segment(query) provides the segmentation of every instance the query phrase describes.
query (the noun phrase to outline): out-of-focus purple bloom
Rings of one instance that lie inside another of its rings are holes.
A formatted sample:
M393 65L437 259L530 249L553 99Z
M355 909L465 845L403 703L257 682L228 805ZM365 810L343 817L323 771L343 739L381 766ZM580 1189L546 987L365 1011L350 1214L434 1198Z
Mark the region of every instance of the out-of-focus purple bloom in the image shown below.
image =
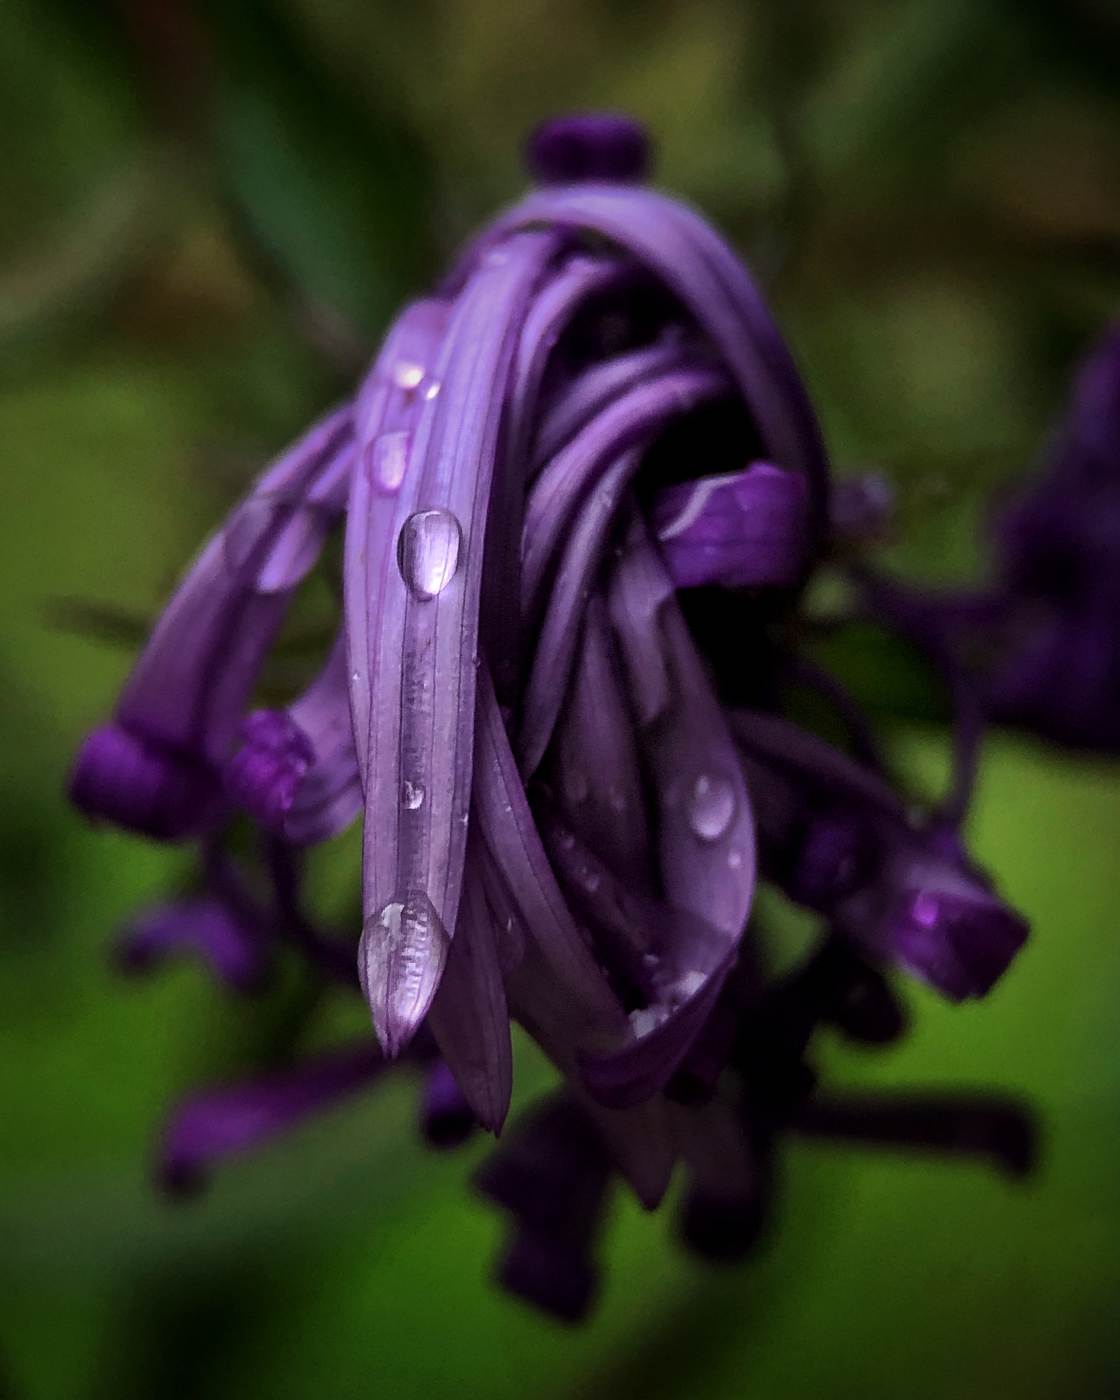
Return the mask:
M989 584L973 590L935 592L879 581L869 599L872 613L884 613L920 644L949 657L972 686L989 717L1068 747L1114 753L1120 749L1120 442L1120 329L1112 328L1088 356L1077 375L1067 413L1049 445L1043 470L998 509L992 525L993 575Z
M565 1081L557 1096L518 1126L483 1170L479 1185L513 1220L500 1275L507 1287L569 1321L584 1315L597 1289L596 1245L612 1180L621 1176L649 1209L661 1201L678 1161L687 1176L683 1237L709 1258L742 1255L763 1228L779 1133L812 1122L810 1043L821 1026L879 1045L901 1034L905 1015L877 965L903 967L953 999L985 994L1021 944L1026 928L968 862L958 839L959 810L919 828L876 762L861 716L848 714L858 757L837 750L769 708L743 710L741 691L776 697L801 586L816 565L878 533L883 510L875 490L831 489L817 423L793 361L750 275L716 231L683 204L637 185L649 158L645 133L623 118L600 115L547 124L532 136L529 164L542 185L475 239L439 292L404 309L352 401L326 418L261 477L190 568L138 661L112 719L80 751L71 790L82 809L162 839L203 836L212 867L241 813L264 831L270 919L318 977L362 987L378 1042L196 1098L173 1117L162 1147L162 1177L180 1186L370 1080L398 1056L423 1067L420 1127L436 1146L460 1141L475 1125L500 1133L513 1092L512 1020L535 1038ZM342 622L307 689L279 708L252 709L257 678L291 600L335 526L344 526ZM306 914L296 850L335 837L363 814L362 915L356 962ZM151 918L131 935L134 957L190 944L229 980L248 921L213 900ZM794 977L774 981L751 913L758 875L822 915L825 942ZM849 1136L889 1137L891 1122L861 1128L853 1110Z

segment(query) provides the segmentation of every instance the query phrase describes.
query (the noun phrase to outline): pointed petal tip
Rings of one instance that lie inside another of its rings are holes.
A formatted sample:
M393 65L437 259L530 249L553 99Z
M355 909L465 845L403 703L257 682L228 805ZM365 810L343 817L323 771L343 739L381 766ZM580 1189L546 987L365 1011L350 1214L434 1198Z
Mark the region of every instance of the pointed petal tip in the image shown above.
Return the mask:
M417 892L385 902L364 925L358 952L359 979L370 1009L375 1032L386 1059L398 1059L426 1017L443 975L450 939L435 908L425 892Z

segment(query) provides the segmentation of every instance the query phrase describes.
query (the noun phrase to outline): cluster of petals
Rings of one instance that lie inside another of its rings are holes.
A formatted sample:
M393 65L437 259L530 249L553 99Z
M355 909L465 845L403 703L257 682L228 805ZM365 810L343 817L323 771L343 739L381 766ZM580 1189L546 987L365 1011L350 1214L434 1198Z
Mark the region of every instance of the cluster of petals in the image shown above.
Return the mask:
M877 1042L901 1033L903 1014L880 970L898 966L955 1000L986 994L1021 945L1027 928L965 854L957 823L919 816L874 757L807 732L782 711L783 640L810 573L828 559L853 492L832 490L819 427L791 355L751 275L720 235L689 207L640 183L649 162L644 133L622 117L582 117L545 125L529 145L537 186L470 243L441 287L402 310L353 399L328 413L261 475L188 569L140 655L110 720L84 742L70 788L82 810L158 839L199 841L206 875L199 896L143 915L123 938L121 954L134 967L186 949L235 986L251 986L282 935L366 997L377 1039L192 1100L172 1120L163 1147L164 1178L180 1185L403 1061L423 1070L425 1127L432 1141L454 1141L471 1125L501 1131L514 1088L510 1022L520 1023L558 1069L562 1088L504 1139L479 1181L514 1221L503 1275L513 1288L563 1316L579 1316L595 1288L591 1248L609 1182L620 1177L652 1208L683 1163L686 1236L717 1257L754 1238L776 1128L976 1150L1019 1164L1021 1121L939 1101L922 1109L815 1102L803 1052L819 1023ZM335 533L343 539L338 632L306 688L281 708L254 709L262 668L293 602ZM321 934L303 908L298 855L362 821L361 924L356 943ZM821 917L821 942L797 973L774 979L752 910L760 878ZM245 819L262 835L269 899L247 897L232 848Z

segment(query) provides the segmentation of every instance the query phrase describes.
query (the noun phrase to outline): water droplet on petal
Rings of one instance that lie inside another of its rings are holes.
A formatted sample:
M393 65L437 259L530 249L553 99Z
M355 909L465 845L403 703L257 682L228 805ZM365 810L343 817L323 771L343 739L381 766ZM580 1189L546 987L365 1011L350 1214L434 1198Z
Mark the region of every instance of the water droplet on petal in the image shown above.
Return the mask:
M422 365L411 361L403 360L397 362L393 367L391 374L392 381L400 389L410 393L420 385L424 377L424 369Z
M425 790L422 784L412 782L406 779L402 782L401 803L407 810L416 811L422 806L425 798Z
M371 1007L375 1028L387 1055L395 1056L416 1030L430 1006L445 965L449 940L439 916L426 893L419 892L386 902L363 928L359 966L364 990Z
M737 849L732 849L728 854L728 866L732 869L740 869L743 863L743 857L741 852Z
M407 467L410 442L410 435L405 430L380 434L371 444L369 461L373 483L382 493L393 494L398 490L403 480Z
M724 776L714 773L701 773L696 779L689 794L688 813L688 822L691 829L698 838L705 841L717 841L726 833L734 818L736 802L735 791L730 781Z
M599 873L589 867L584 869L581 875L581 882L584 888L587 892L592 894L596 892L600 886L601 880Z
M399 570L404 581L416 597L427 600L435 597L447 587L457 572L462 537L459 522L453 514L443 509L430 509L415 513L403 525L399 535L397 553Z
M425 385L423 391L423 398L428 401L435 399L441 391L441 382L436 379L430 379Z

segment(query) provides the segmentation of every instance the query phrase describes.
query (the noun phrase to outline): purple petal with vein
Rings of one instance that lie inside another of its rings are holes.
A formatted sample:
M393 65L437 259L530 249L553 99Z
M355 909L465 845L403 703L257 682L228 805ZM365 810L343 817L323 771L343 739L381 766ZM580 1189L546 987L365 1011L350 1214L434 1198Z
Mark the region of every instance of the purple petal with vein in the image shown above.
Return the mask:
M261 666L286 612L293 591L314 563L328 527L342 510L354 454L350 409L346 407L327 416L265 472L191 566L157 624L120 697L113 723L94 732L80 751L71 779L71 797L81 809L163 839L176 839L203 831L217 822L223 809L218 774L228 755Z
M397 495L396 575L385 578L379 614L370 616L370 719L363 868L365 920L359 957L375 1028L388 1054L396 1054L424 1017L441 976L458 909L470 806L480 591L488 507L498 452L502 410L519 333L532 292L556 246L552 236L528 234L491 253L471 277L452 311L435 370L439 391L421 407L406 476L415 485Z
M428 1024L441 1052L480 1125L495 1134L500 1132L508 1111L512 1087L512 1055L508 1012L493 917L482 882L477 860L466 871L459 927L451 947L444 975L429 1012Z
M808 498L803 476L763 463L752 463L744 472L718 477L708 477L664 489L653 502L652 523L668 571L678 589L717 584L724 587L791 586L803 576L808 556Z

